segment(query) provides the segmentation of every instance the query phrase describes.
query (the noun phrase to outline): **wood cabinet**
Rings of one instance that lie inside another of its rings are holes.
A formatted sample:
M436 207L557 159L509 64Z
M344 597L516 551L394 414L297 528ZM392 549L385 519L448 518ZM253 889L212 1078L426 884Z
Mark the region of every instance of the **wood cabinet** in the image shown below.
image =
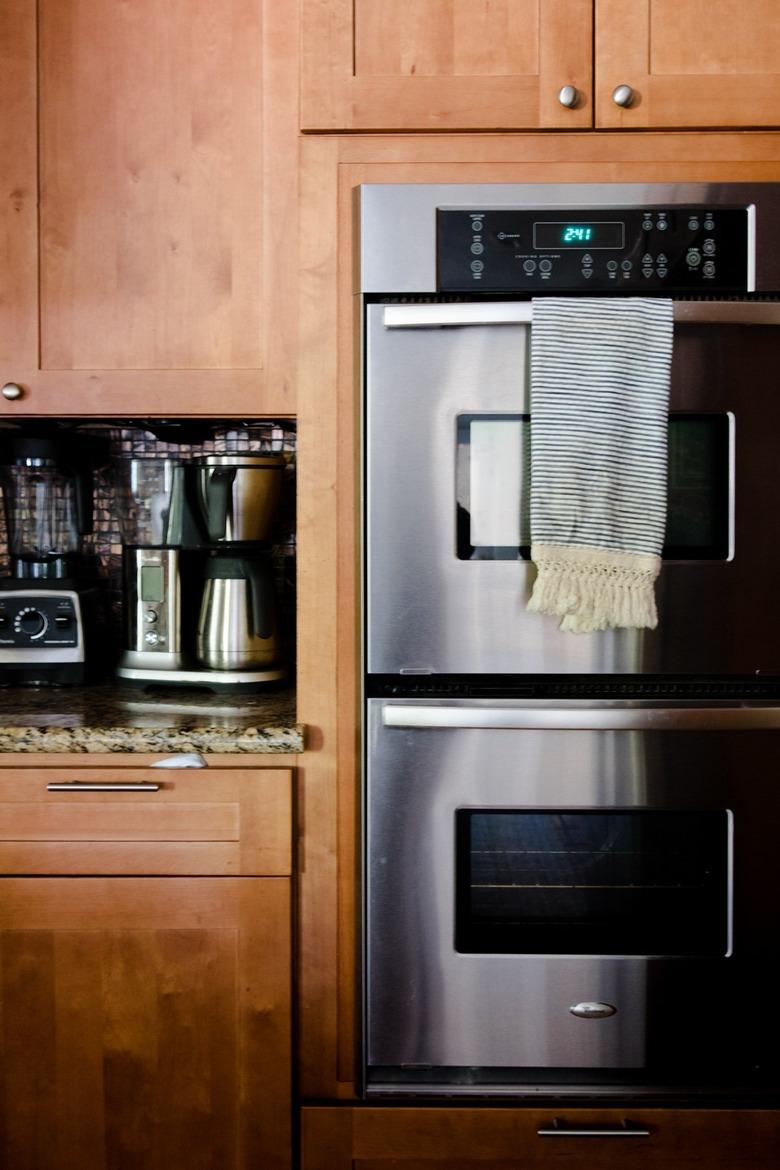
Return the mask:
M780 12L774 0L726 0L716 5L697 0L630 0L498 0L482 4L454 0L303 0L302 81L302 127L307 130L442 130L544 128L570 129L599 128L772 126L780 124ZM631 87L630 105L617 105L612 94L621 86Z
M759 127L780 125L780 9L775 0L719 0L717 5L695 0L596 0L595 126L604 128ZM630 85L635 94L630 106L622 108L611 98L616 87Z
M0 383L19 384L24 394L17 400L0 399L0 416L51 414L171 413L245 415L290 413L294 407L289 380L268 376L268 333L282 331L279 302L268 295L273 248L264 229L270 217L276 234L294 224L294 210L279 211L291 192L283 189L271 144L266 141L263 100L264 0L182 0L166 5L153 0L38 0L6 0L0 8L0 53L8 92L0 122L0 146L4 160L0 222L4 258L0 278ZM262 194L271 171L276 181L273 199Z
M291 774L283 769L211 769L195 775L128 768L0 769L0 926L0 1069L0 1163L23 1170L129 1170L185 1166L209 1170L287 1170L291 1156L290 956ZM98 791L95 783L130 786L129 791ZM151 780L160 784L158 792L131 787Z
M756 1109L646 1109L488 1108L419 1107L305 1107L302 1112L302 1170L520 1170L552 1170L556 1167L653 1170L691 1170L705 1165L722 1170L767 1170L776 1163L780 1128L780 1112ZM587 1136L561 1133L568 1127L590 1130ZM645 1132L625 1136L624 1127Z

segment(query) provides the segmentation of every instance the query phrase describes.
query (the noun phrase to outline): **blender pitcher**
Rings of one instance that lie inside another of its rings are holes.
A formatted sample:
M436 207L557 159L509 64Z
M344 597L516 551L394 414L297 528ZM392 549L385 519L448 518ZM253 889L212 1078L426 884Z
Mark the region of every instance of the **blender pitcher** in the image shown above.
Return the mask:
M70 458L78 459L78 442L68 440L14 436L4 441L0 450L0 482L2 486L8 537L12 577L24 579L63 579L75 575L81 536L92 532L92 473L89 467L71 465Z

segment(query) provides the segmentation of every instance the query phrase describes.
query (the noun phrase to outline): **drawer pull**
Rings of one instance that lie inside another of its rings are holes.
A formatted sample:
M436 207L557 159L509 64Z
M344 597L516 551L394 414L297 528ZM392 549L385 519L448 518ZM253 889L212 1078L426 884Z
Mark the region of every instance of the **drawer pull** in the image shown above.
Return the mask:
M74 782L47 783L47 791L54 792L76 793L81 792L154 792L159 791L161 785L153 782L141 782L137 783L125 782L108 783L104 782L89 782L78 781Z
M588 1125L581 1123L569 1123L559 1118L554 1118L550 1127L542 1127L537 1130L538 1136L573 1137L645 1137L651 1135L648 1128L626 1120L617 1125Z

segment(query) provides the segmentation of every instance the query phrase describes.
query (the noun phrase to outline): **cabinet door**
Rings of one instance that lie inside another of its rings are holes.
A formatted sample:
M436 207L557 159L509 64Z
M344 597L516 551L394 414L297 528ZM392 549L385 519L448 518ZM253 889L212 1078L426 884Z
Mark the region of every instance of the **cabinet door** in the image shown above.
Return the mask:
M32 879L0 879L0 1164L19 1170L256 1170L286 1170L290 1157L290 997L289 880L284 878Z
M91 0L5 0L0 7L0 57L9 86L0 121L5 196L0 204L0 234L4 252L0 283L0 383L20 383L24 397L12 402L0 398L2 414L79 413L264 413L261 342L263 336L261 198L262 185L261 0L178 0L174 2Z
M780 125L780 6L776 0L644 0L595 0L596 24L596 125L604 128L679 127L759 127ZM615 89L629 85L633 92L630 105L622 107L612 98Z
M522 127L579 128L591 126L591 68L592 0L497 0L476 4L471 0L302 0L302 127L307 130L413 130L506 129ZM574 109L561 104L559 93L564 86L574 86L580 94Z

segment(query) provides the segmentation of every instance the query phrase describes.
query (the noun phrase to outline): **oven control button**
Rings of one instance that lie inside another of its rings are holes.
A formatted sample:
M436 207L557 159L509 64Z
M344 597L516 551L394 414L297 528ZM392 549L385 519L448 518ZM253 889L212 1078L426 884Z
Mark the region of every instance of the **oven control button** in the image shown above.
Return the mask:
M583 1019L601 1019L609 1017L617 1013L617 1008L610 1004L602 1002L581 1002L570 1007L569 1010L571 1014Z
M552 269L552 262L546 259L542 259L539 263L539 268L540 272L545 273L549 273Z
M523 268L526 273L529 274L533 273L536 269L536 261L532 259L526 259L523 263Z

